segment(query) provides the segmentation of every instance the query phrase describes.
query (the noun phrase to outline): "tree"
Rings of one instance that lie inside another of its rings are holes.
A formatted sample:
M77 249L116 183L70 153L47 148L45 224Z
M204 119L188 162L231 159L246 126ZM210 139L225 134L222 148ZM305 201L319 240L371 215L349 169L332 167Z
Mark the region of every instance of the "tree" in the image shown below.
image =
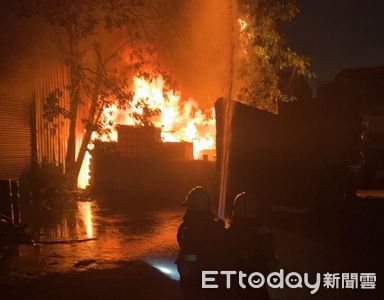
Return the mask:
M243 55L239 75L241 83L239 94L240 101L247 103L272 112L278 113L278 101L290 101L294 99L284 94L278 87L279 79L279 75L284 71L288 70L292 72L292 76L297 76L313 77L314 75L309 69L310 63L309 58L298 54L289 47L287 39L282 32L281 25L292 20L296 16L299 11L295 0L239 0L239 11L241 16L239 20L240 32L240 39L242 46Z
M66 158L67 171L77 178L93 132L98 129L101 114L104 108L116 103L119 108L129 108L133 95L127 80L129 72L148 77L159 72L152 60L153 51L141 40L145 34L145 21L156 10L150 1L140 0L84 0L80 1L66 0L18 0L15 10L19 16L32 18L36 17L48 22L52 29L58 30L59 42L64 54L62 60L68 67L70 79L69 91L70 95L70 106L69 111L58 108L55 99L60 92L56 90L45 102L46 115L52 119L61 114L70 119L69 135ZM105 55L104 46L97 38L102 33L111 32L116 29L124 29L127 35L124 43L112 51L109 55ZM76 125L78 121L78 109L80 104L85 102L89 103L89 117L84 121L86 130L76 159ZM128 65L121 63L120 54L126 50L130 58ZM132 46L139 41L142 46ZM149 60L152 66L150 70L148 67Z

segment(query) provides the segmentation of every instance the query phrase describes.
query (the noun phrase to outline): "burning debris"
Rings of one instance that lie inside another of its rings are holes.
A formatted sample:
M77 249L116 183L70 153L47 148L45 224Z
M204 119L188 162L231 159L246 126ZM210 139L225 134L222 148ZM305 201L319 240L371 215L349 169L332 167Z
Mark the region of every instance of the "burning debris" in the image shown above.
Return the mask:
M146 109L160 112L149 120L152 125L161 129L161 137L163 142L191 142L194 146L194 159L202 158L201 153L204 150L215 149L215 117L213 108L207 113L200 108L196 101L190 99L186 101L182 101L180 92L176 91L165 91L164 86L164 79L160 76L150 82L140 77L134 77L134 99L130 106L133 112L138 115L144 115ZM144 125L141 121L134 118L131 112L120 110L113 106L105 110L103 114L104 117L103 124L110 126L111 133L101 137L96 134L93 139L96 139L116 141L116 125L129 125L133 126Z
M158 150L157 154L173 152L175 157L186 159L196 159L215 160L215 142L215 113L214 108L207 112L201 109L196 101L189 99L183 102L180 91L166 90L163 77L159 76L152 80L147 80L141 77L134 77L134 96L129 110L119 109L116 104L105 108L102 113L101 123L102 133L94 132L92 136L92 141L119 142L120 150L124 142L120 139L119 135L123 136L128 129L117 129L123 124L131 127L131 134L138 135L143 143L136 139L128 145L123 146L125 153L132 150L135 143L140 146L135 152L142 150L142 154L135 153L135 157L147 157L146 152L154 152L156 147L162 144L161 148L169 151ZM91 155L88 151L83 163L78 180L79 187L84 188L89 184L89 168ZM145 117L147 110L157 112L147 120L148 125L135 115ZM158 136L147 139L145 134L141 136L144 132L158 133ZM93 143L89 145L89 149L93 149ZM139 127L147 127L141 131Z

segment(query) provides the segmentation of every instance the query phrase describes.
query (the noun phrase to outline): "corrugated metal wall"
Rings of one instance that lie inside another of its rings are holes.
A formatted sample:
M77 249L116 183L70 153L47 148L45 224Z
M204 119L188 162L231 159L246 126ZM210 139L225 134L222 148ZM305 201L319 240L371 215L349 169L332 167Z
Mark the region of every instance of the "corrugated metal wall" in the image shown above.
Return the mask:
M31 107L25 99L0 94L0 179L15 178L19 178L23 173L28 171L31 165L32 159L32 142Z
M43 116L44 111L43 109L44 101L51 93L57 89L62 91L63 95L60 99L59 105L69 111L70 98L68 89L69 81L68 68L63 64L58 63L52 65L41 67L35 86L35 121L36 143L36 158L39 165L42 161L46 160L51 163L62 164L65 170L65 159L67 148L67 144L69 133L69 125L70 121L62 116L60 116L51 123L47 122ZM56 129L53 131L53 126Z
M60 107L70 110L70 94L68 88L70 84L70 77L68 67L62 63L57 63L53 64L44 64L40 69L35 85L35 122L36 144L36 159L39 164L45 160L51 163L60 164L66 169L66 157L69 133L70 120L60 116L51 124L44 119L44 111L43 109L44 101L51 93L57 89L61 90L63 93L59 103ZM91 104L85 94L81 92L81 101L78 106L78 113L76 123L76 156L78 152L84 136L86 122L84 121L89 119L90 107ZM55 133L52 134L52 127L55 127Z
M33 115L31 106L27 100L0 94L0 178L18 178L21 174L29 169L34 158L40 164L45 160L52 163L60 164L65 168L65 162L69 132L69 128L70 120L60 116L51 123L46 121L43 116L44 112L43 107L45 99L56 89L60 89L63 93L59 103L60 106L69 110L70 98L68 88L70 81L68 69L64 64L60 63L54 64L46 64L40 68L35 85ZM77 151L84 134L84 125L82 121L84 118L88 118L89 108L89 103L81 103L79 106L79 113L77 123Z

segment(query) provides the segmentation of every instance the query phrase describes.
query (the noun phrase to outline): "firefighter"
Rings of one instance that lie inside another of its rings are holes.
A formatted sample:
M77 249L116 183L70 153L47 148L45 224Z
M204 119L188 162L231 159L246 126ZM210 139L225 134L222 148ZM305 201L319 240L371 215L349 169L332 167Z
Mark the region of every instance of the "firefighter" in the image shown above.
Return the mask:
M259 208L256 198L251 193L242 192L235 197L233 207L233 216L231 224L226 233L226 244L225 242L227 268L231 270L242 271L248 274L255 272L259 272L266 275L268 272L275 271L277 262L273 242L273 237L270 230L261 220ZM232 287L233 299L270 299L266 285L260 288L256 289L248 286L244 289L239 286L238 282L233 282Z
M182 223L179 227L177 235L177 239L180 249L176 262L180 276L180 286L185 299L202 299L215 298L214 292L201 289L202 270L214 270L218 268L220 250L224 236L224 222L215 216L211 210L211 200L207 191L200 186L195 186L188 194L185 202L183 206L186 206L186 211Z

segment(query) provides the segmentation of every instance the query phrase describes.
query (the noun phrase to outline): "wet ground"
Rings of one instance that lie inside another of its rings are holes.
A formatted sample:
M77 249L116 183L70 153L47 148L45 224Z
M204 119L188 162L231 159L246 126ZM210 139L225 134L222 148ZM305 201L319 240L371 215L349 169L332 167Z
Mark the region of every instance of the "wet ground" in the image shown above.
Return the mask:
M134 212L127 210L107 208L96 201L73 202L59 213L48 212L31 214L23 217L29 225L29 231L32 235L35 243L10 248L7 254L6 264L3 270L7 278L38 277L47 273L58 272L66 272L90 269L99 269L112 268L123 261L141 259L161 267L161 262L172 265L177 251L177 243L175 238L176 230L181 220L182 212L174 210L152 212L148 211Z
M59 213L34 213L23 217L29 224L36 243L32 245L21 245L9 249L7 257L3 258L1 278L5 282L2 293L13 299L23 299L27 296L31 299L83 299L87 297L94 299L180 299L180 293L177 282L178 276L174 263L177 251L176 232L184 211L176 209L149 211L115 208L109 208L95 201L74 202ZM280 259L280 267L289 272L295 271L300 273L331 272L375 272L378 276L378 286L381 287L381 270L383 255L379 241L381 236L368 230L378 227L376 223L368 224L355 237L353 232L357 227L352 224L340 224L327 232L317 230L317 226L308 227L307 216L301 212L290 212L287 220L283 215L278 218L273 227L277 251ZM311 296L308 289L285 289L281 291L272 291L273 299L289 300L314 299L384 299L377 290L369 291L345 290L321 291L315 296ZM368 211L359 210L357 216L361 222L366 222L362 218Z

